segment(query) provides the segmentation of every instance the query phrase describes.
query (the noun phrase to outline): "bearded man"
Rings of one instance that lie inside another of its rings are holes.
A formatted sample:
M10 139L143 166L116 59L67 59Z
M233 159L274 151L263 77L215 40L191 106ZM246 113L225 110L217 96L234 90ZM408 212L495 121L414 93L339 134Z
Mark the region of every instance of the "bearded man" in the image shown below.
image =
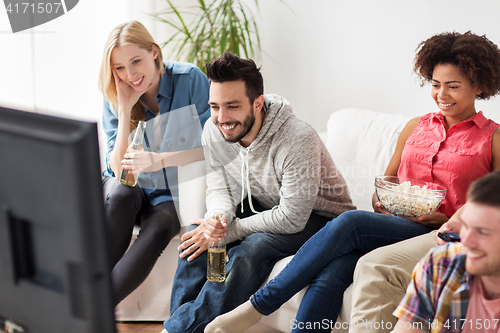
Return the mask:
M211 107L211 119L206 122L202 137L205 158L207 162L207 212L204 219L194 220L181 239L180 254L171 299L171 316L164 324L165 332L203 332L205 326L217 316L233 309L247 300L265 281L277 261L293 254L315 233L334 217L354 208L345 181L335 166L325 146L313 128L293 115L291 108L286 100L276 95L263 95L263 79L259 69L252 60L240 58L225 51L222 56L207 64L207 76L210 82L209 103ZM220 283L206 281L208 240L224 238L227 246L229 260L226 265L226 280ZM222 215L222 219L217 220L212 217L217 213Z

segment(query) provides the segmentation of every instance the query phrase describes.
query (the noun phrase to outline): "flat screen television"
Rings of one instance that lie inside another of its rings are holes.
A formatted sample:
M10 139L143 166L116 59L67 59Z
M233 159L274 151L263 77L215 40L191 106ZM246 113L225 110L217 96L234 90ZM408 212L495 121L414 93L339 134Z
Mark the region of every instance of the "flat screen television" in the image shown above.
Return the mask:
M0 206L0 332L28 333L103 333L116 332L114 318L113 296L110 277L111 267L105 218L98 143L97 124L45 115L0 107Z

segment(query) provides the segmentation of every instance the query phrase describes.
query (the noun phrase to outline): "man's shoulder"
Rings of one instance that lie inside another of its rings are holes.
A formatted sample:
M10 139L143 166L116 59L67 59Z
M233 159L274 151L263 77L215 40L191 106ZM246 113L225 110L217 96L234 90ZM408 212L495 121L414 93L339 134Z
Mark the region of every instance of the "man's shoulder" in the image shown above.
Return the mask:
M453 259L465 254L466 250L464 246L460 243L456 242L448 242L446 244L432 248L430 251L431 252L433 257L444 259L445 258Z
M277 133L280 137L301 138L307 138L314 137L318 136L317 131L313 127L303 120L300 119L293 115L284 120L280 127L275 133L275 136Z
M310 149L322 149L323 143L316 130L306 122L295 117L290 117L284 122L279 130L275 134L275 142L283 147L283 148L295 150L300 146L306 146Z
M427 256L423 259L422 268L432 275L441 279L447 280L453 277L462 276L465 272L465 268L466 248L460 243L448 243L444 245L435 247L430 250Z
M273 123L269 132L273 135L288 136L304 136L308 137L317 135L317 133L312 126L310 126L307 122L296 117L292 110L292 107L286 99L278 95L272 94L265 94L265 106L267 110L266 113L271 112L271 122Z

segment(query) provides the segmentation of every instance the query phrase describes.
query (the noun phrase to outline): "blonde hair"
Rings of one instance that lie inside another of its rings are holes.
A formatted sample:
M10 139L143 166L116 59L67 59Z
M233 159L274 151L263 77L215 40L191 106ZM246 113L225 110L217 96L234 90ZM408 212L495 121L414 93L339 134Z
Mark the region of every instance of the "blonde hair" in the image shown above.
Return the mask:
M110 102L110 107L117 111L118 109L118 101L116 85L111 66L111 53L116 48L125 45L135 45L150 52L155 48L159 52L155 60L156 65L162 77L164 73L163 60L161 50L145 27L139 21L131 21L119 25L112 30L106 42L100 71L99 78L99 88L105 99ZM133 107L131 113L130 126L131 130L136 129L138 121L145 120L144 104L139 100Z

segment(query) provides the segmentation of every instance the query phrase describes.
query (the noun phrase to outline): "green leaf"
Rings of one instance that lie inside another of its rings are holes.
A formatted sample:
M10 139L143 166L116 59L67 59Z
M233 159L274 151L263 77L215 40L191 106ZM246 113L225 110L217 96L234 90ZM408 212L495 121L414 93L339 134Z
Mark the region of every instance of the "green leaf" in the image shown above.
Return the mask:
M230 51L236 55L248 58L253 57L260 57L262 52L259 34L255 17L248 5L240 0L198 0L196 5L185 8L175 7L170 0L165 0L168 5L166 9L151 15L160 22L164 23L173 28L174 31L167 41L161 44L162 48L168 45L173 47L173 52L179 61L186 61L194 63L204 72L206 71L206 64L226 50ZM258 0L254 0L257 10L259 10ZM283 0L278 0L283 3Z

